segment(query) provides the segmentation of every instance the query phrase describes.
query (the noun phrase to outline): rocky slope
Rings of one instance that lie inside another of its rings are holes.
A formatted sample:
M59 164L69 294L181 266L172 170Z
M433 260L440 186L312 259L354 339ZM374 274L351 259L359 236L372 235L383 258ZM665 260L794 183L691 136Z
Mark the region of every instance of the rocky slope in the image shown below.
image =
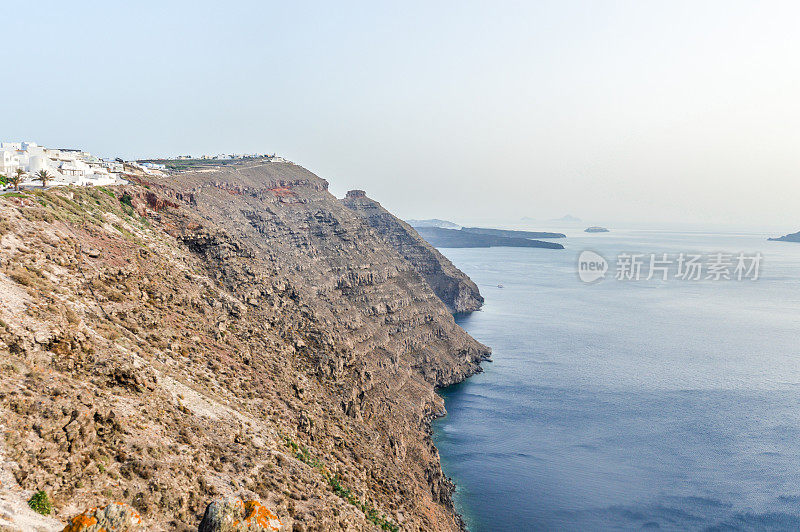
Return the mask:
M23 490L45 490L54 501L54 517L62 520L117 500L135 508L147 530L196 530L209 502L221 496L261 501L274 512L286 530L456 530L462 525L450 502L452 486L442 473L430 435L430 419L444 410L434 388L459 381L475 372L490 351L463 332L420 273L359 216L330 194L325 181L296 165L251 161L240 165L202 168L153 182L140 175L136 184L108 189L63 189L0 196L0 414L4 420L5 467Z
M478 310L484 301L475 283L425 240L410 225L394 216L375 201L367 197L363 190L349 191L342 201L344 205L364 218L368 225L377 231L378 235L412 265L426 281L440 299L447 305L451 312L468 312Z

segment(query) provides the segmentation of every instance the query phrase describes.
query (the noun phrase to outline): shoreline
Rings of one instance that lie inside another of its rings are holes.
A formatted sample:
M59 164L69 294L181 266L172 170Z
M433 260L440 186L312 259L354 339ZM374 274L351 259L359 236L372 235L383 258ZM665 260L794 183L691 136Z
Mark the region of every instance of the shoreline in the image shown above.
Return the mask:
M428 423L432 443L439 457L439 466L443 473L449 488L448 498L452 509L459 521L461 530L465 532L469 532L474 518L464 505L456 502L456 492L463 483L459 484L456 480L445 471L445 462L436 441L436 434L442 430L436 430L436 425L442 422L448 416L447 403L447 396L455 392L460 387L466 386L469 380L485 371L482 364L486 362L492 363L492 348L489 346L489 353L484 356L474 372L457 381L444 386L435 386L435 393L442 400L443 411L433 414ZM471 335L459 322L459 318L466 318L477 312L481 312L483 308L474 311L453 313L457 325Z
M447 410L443 413L433 418L430 423L432 441L434 446L439 454L439 464L451 489L448 496L454 512L459 519L462 531L467 532L474 531L471 527L474 518L466 505L458 501L456 495L457 491L464 488L463 481L459 482L446 471L447 460L443 458L437 442L437 432L442 438L443 432L441 428L437 428L437 424L442 424L448 415ZM467 381L478 373L476 373L459 382L455 383L443 388L439 388L436 392L446 405L447 401L446 395L453 393L455 388L466 385Z
M455 307L480 301L468 278L432 252L416 264L399 254L394 237L370 229L361 212L355 212L328 191L327 182L298 165L249 163L154 177L138 174L122 187L59 187L0 199L0 209L7 221L0 228L10 242L25 242L24 250L2 249L0 285L17 296L17 305L1 310L0 347L16 369L0 385L0 408L8 415L12 456L27 475L19 479L24 490L43 486L54 502L53 516L63 520L112 500L134 505L146 527L159 528L163 522L198 523L208 505L222 496L261 500L287 526L316 523L325 529L350 529L377 524L391 529L460 530L464 525L451 497L456 486L443 473L431 421L445 409L437 390L479 373L492 351L465 332L420 272L432 260L450 268L451 288L439 292ZM52 441L68 423L70 445L91 463L92 481L65 465L74 455ZM48 396L47 409L16 408L15 389L28 388L32 398ZM52 370L47 384L22 378L42 366ZM188 490L196 495L177 504L162 504ZM64 306L45 305L54 292L64 295ZM43 426L37 438L27 438L23 427ZM46 451L51 468L42 470L35 458ZM198 457L191 465L183 464L187 451ZM24 314L29 301L39 310ZM392 219L383 213L372 222ZM147 489L157 481L158 493Z

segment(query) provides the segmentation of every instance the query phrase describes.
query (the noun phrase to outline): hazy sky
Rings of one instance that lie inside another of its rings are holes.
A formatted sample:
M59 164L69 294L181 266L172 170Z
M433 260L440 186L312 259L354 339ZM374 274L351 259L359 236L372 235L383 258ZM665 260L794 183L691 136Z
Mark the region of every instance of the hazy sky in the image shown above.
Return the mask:
M800 229L800 30L800 8L796 2L671 1L423 2L172 2L26 2L3 5L15 22L2 24L3 74L0 83L0 139L29 139L52 147L80 147L97 154L130 157L228 152L278 152L328 179L335 194L358 187L403 217L546 219L570 213L590 222L624 220L780 224L793 231Z

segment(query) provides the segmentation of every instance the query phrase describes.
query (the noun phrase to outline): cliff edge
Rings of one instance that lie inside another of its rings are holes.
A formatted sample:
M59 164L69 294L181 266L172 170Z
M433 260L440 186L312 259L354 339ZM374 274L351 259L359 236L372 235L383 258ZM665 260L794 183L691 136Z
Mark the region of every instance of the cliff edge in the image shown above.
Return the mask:
M344 205L361 216L369 226L373 228L382 239L412 265L425 280L435 293L447 306L451 312L468 312L478 310L482 305L484 300L474 282L424 239L419 234L416 230L407 223L397 218L375 201L366 196L365 192L360 190L348 191L345 198L341 200Z
M435 388L457 382L476 372L490 351L463 331L417 269L354 212L327 191L327 182L297 165L253 160L221 167L206 166L155 180L143 174L125 176L132 184L123 187L61 188L0 195L0 415L3 419L3 468L26 493L44 490L52 501L53 516L62 522L87 510L119 502L134 508L147 530L196 530L210 501L221 498L263 502L286 530L458 530L462 524L451 503L452 483L443 475L431 436L430 419L445 412Z

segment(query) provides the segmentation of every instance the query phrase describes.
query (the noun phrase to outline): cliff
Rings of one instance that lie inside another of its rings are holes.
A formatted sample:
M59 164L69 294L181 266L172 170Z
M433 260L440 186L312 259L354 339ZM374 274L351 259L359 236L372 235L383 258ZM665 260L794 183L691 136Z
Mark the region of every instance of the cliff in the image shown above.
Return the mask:
M63 522L86 509L120 501L136 509L147 530L196 530L209 502L219 496L262 501L288 530L456 530L462 525L449 500L453 485L443 476L430 435L430 419L445 410L434 388L457 382L478 371L489 350L462 331L417 269L358 215L327 192L327 182L297 165L251 161L222 167L204 167L150 183L145 176L128 176L138 182L127 187L50 190L0 196L0 414L3 420L3 466L26 493L44 489L53 501L55 517Z
M438 297L447 305L451 312L468 312L478 310L484 300L474 282L470 279L437 250L421 237L417 231L407 223L399 219L386 210L377 202L367 197L363 191L354 190L347 193L342 202L346 207L360 215L377 233L380 238L407 260L424 279Z

